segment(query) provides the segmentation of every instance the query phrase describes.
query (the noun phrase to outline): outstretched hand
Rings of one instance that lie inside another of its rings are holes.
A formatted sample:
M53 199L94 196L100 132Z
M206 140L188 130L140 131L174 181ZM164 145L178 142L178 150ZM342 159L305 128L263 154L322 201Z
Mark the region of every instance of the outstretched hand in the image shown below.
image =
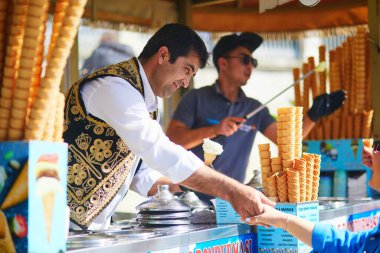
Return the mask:
M236 211L240 216L242 220L244 220L249 217L255 216L263 213L264 209L263 210L263 205L273 206L276 204L270 200L266 197L259 191L253 188L245 185L243 190L238 191L230 201L232 205Z
M277 210L273 207L268 205L263 204L263 212L262 214L247 218L245 221L249 224L252 225L257 225L272 226L276 228L284 228L285 223L287 218L287 214Z
M347 93L345 90L341 89L333 92L329 94L325 93L318 96L313 100L313 104L307 114L310 118L314 122L318 121L321 117L327 116L331 114L338 109L343 106L344 102L345 101L347 97Z

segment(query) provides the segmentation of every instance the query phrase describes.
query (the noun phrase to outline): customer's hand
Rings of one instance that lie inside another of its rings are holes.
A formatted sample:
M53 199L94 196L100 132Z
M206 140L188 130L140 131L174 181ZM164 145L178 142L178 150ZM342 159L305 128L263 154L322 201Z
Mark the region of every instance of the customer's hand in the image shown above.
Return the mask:
M375 190L378 191L380 191L380 152L376 151L374 153L373 151L372 164L372 170L373 170L371 178L369 182L369 186Z
M322 117L327 116L331 114L338 109L343 105L345 100L347 97L347 92L344 90L338 90L329 94L325 93L318 96L314 98L312 106L307 113L307 114L312 121L316 122Z
M266 197L260 191L248 186L242 185L235 191L234 195L230 201L235 210L240 216L242 220L244 220L249 217L255 216L260 214L264 212L263 205L264 204L271 206L273 206L276 204L270 200Z
M285 228L287 217L288 214L282 212L278 210L271 206L263 204L264 212L260 215L250 217L245 220L248 224L253 225L261 225L272 226L276 228Z
M373 158L374 156L372 148L366 147L364 145L362 152L362 161L364 165L371 168L372 170L373 162Z
M241 123L245 122L246 121L244 118L240 117L234 117L230 116L225 118L219 123L220 124L215 125L215 134L218 135L230 136L236 132L239 128Z

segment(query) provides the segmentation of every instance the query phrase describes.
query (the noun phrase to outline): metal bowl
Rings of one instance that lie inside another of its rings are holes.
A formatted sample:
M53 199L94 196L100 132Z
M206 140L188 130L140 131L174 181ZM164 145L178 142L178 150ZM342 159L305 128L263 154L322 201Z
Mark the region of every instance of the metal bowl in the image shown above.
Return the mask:
M175 198L174 197L169 191L169 186L167 185L159 185L158 188L158 192L152 197L138 205L136 208L139 211L190 211L191 209L190 207L181 201Z
M178 198L193 209L200 208L205 208L205 209L210 207L210 205L200 199L199 198L194 192L190 191L186 191Z

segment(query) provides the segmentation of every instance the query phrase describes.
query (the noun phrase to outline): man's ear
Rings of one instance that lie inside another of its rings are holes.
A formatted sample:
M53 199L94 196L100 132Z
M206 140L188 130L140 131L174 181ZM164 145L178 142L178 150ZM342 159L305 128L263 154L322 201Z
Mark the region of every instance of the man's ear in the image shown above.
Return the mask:
M221 57L219 57L217 61L217 62L219 69L223 69L227 64L227 62L225 58Z
M163 64L164 62L169 61L170 57L169 49L165 46L163 46L159 48L157 55L157 59L159 64Z

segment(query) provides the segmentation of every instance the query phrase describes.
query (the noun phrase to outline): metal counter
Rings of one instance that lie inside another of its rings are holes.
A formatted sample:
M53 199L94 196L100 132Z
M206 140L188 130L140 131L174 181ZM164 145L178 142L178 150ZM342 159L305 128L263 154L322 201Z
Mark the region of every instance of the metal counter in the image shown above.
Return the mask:
M256 240L256 234L252 233L251 227L245 224L235 225L189 225L162 227L126 227L127 231L131 232L131 235L146 231L150 233L150 237L142 238L124 236L109 236L112 240L108 244L76 249L68 247L68 252L77 253L102 253L106 252L119 253L134 252L132 253L145 252L151 252L174 249L166 252L194 252L192 245L204 242L206 242L250 234L250 240ZM360 218L377 219L380 215L380 200L362 200L360 201L322 201L320 207L328 209L320 211L320 221L326 223L330 223L338 227L351 228L349 226L345 227L340 224L349 224ZM371 228L356 227L359 229L369 229ZM252 244L257 246L256 241ZM376 220L373 224L377 224Z
M86 252L91 253L102 253L106 252L119 253L134 252L132 253L156 251L160 250L175 248L192 245L201 242L209 241L245 234L252 232L250 226L244 224L238 225L239 224L227 225L217 225L195 225L179 226L156 228L144 228L158 233L163 232L162 234L152 238L136 240L122 237L113 241L112 243L105 245L80 249L72 249L68 248L68 252L82 253Z

